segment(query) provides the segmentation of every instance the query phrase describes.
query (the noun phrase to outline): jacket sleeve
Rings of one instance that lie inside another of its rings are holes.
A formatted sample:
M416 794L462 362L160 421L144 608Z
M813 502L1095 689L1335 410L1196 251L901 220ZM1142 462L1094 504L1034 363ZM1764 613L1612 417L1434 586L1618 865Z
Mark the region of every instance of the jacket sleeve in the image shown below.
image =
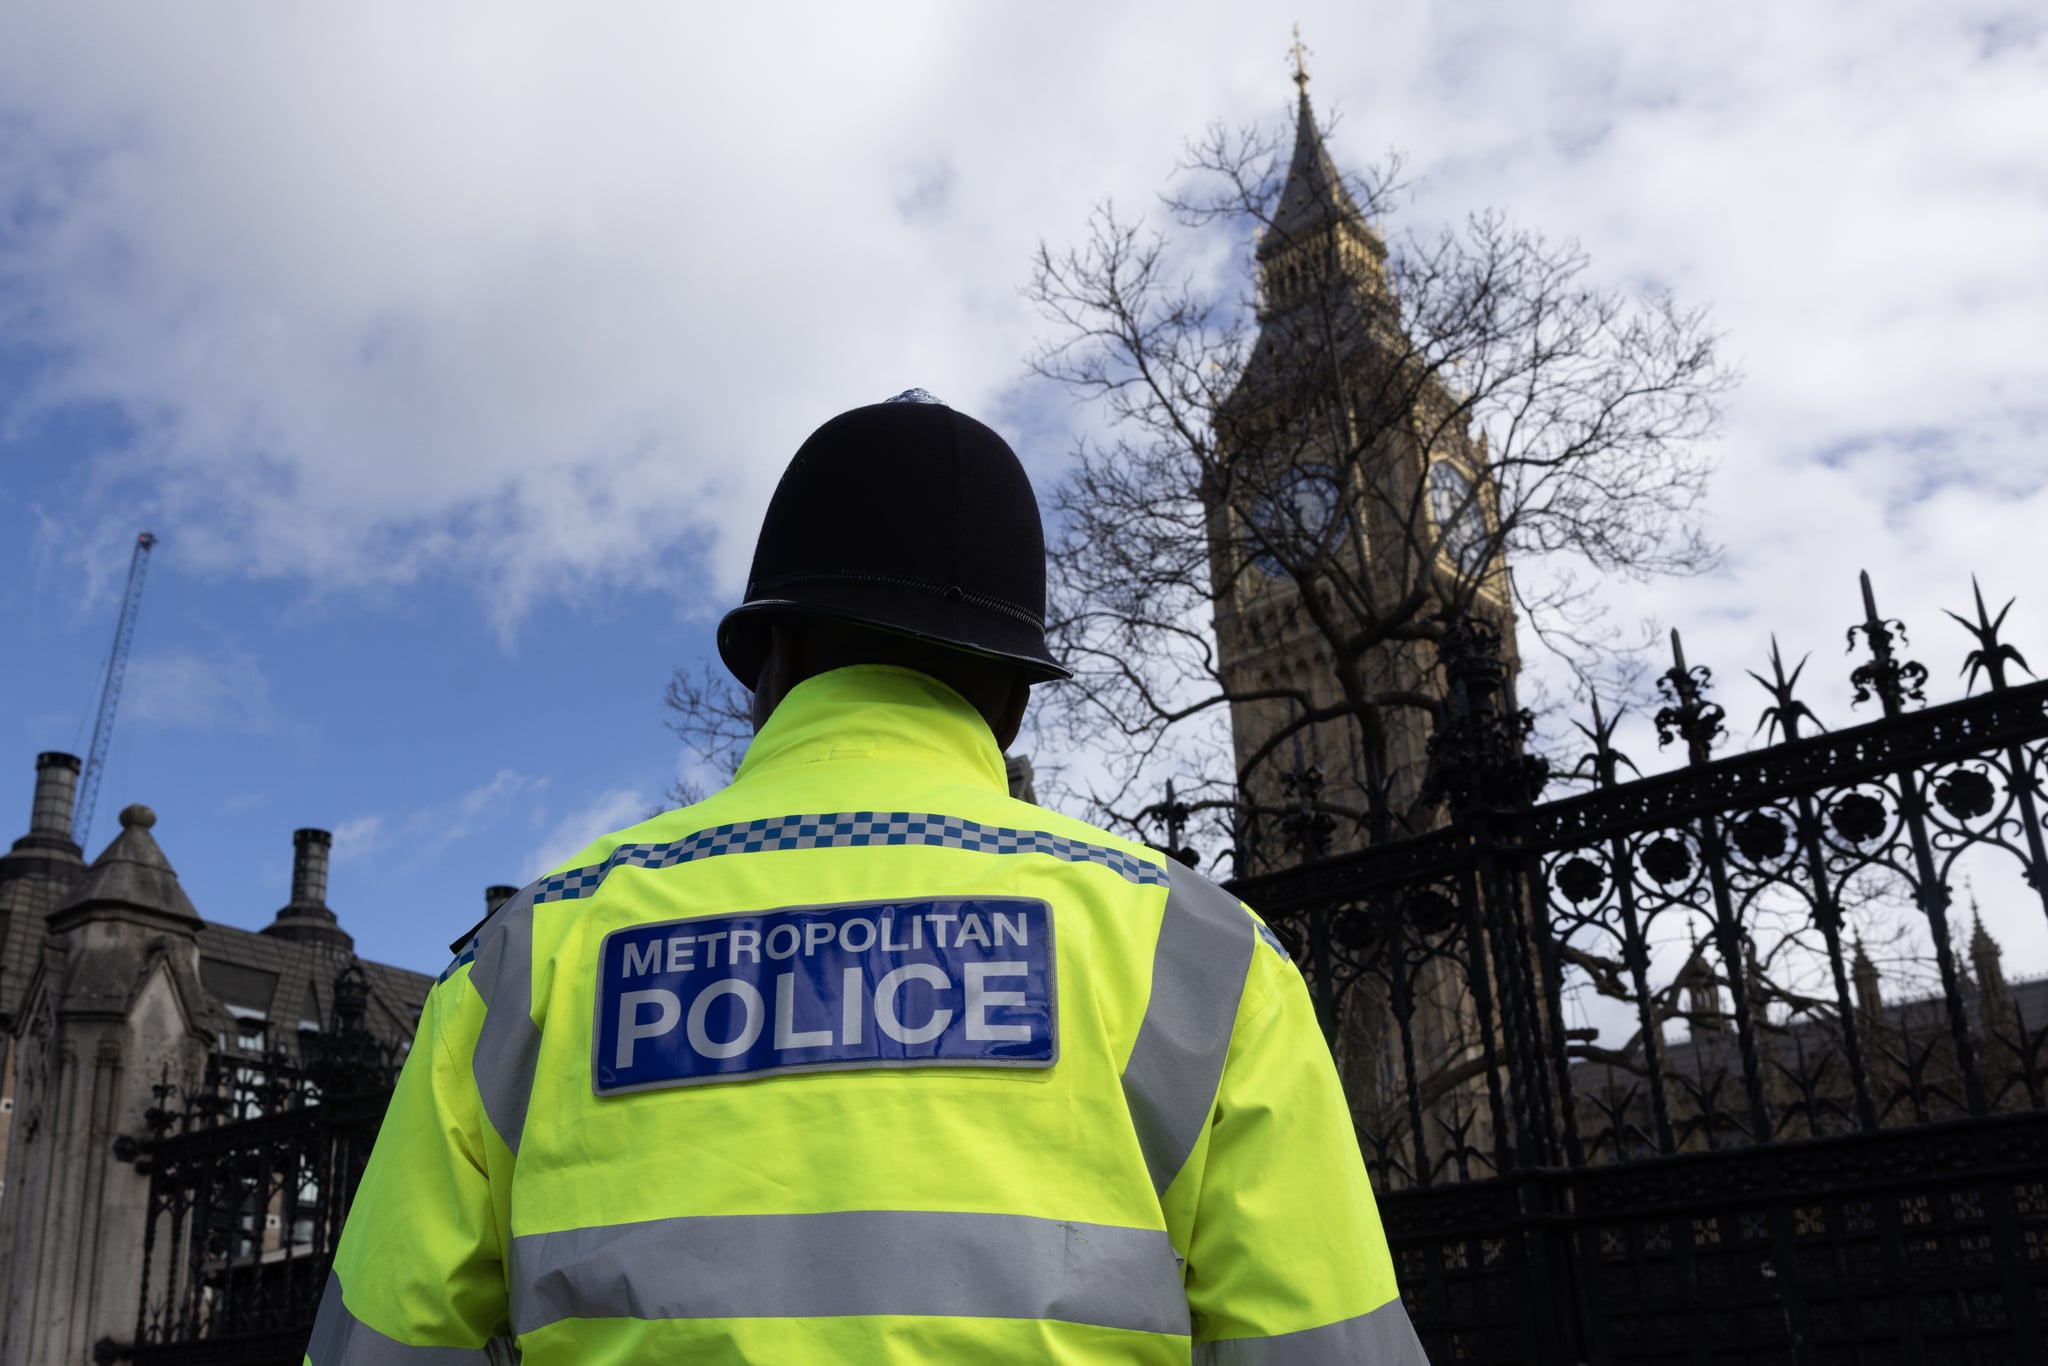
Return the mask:
M1301 976L1263 935L1252 957L1197 1174L1186 1283L1193 1322L1196 1366L1206 1363L1367 1363L1373 1366L1426 1366L1426 1358L1399 1298L1392 1261L1339 1079Z
M503 1346L489 1341L507 1330L506 1241L490 1178L488 1143L503 1147L484 1122L470 1061L484 1009L463 965L437 985L426 1000L418 1030L345 1224L305 1358L306 1366L475 1366L503 1359Z

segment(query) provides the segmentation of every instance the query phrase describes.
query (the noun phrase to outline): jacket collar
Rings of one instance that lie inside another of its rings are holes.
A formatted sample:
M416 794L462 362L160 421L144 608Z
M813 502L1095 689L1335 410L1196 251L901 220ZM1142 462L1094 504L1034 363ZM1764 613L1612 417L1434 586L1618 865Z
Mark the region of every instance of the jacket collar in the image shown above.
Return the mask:
M782 700L750 745L735 777L735 784L807 764L833 761L914 762L931 770L935 779L949 778L1008 795L1007 767L987 722L956 691L923 673L895 666L861 665L831 671L800 682Z

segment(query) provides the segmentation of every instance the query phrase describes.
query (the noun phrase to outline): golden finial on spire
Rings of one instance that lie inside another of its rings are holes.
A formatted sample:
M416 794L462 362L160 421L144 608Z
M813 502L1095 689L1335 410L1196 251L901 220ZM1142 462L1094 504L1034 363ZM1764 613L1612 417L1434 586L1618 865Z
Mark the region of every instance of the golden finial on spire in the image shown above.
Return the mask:
M1305 57L1313 52L1305 47L1301 40L1298 22L1293 25L1293 42L1290 52L1295 68L1295 73L1293 79L1304 95L1309 78L1305 65Z

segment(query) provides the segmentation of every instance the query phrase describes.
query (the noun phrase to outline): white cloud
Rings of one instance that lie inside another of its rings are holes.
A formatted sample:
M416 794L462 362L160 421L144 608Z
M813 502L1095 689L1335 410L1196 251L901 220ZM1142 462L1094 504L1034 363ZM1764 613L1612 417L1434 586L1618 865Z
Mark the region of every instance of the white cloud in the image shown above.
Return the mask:
M454 802L451 809L433 822L439 842L444 845L465 837L474 829L480 818L521 795L538 791L546 786L548 780L522 775L510 769L500 769L490 780L471 789Z
M218 728L263 733L273 726L269 684L254 655L236 648L205 655L181 646L131 657L126 674L120 712L122 719L145 724L206 729Z
M348 819L337 824L333 832L332 859L338 863L360 860L374 855L385 846L385 818L373 813Z
M189 561L347 590L448 570L476 582L503 624L539 595L672 581L675 564L701 543L721 589L735 586L756 514L789 450L829 412L918 383L980 408L1011 380L1029 328L1013 290L1047 195L1065 163L1019 141L1017 74L982 84L968 127L932 112L962 105L956 61L1001 40L939 7L881 22L849 10L809 15L795 44L775 21L748 27L658 8L606 27L552 7L477 17L370 6L329 20L244 15L232 30L123 11L120 44L90 9L14 22L0 74L14 118L0 117L0 169L18 189L25 224L0 262L9 317L59 357L30 402L113 399L138 423L135 448L105 457L105 486L146 490ZM1042 121L1052 147L1087 135L1068 109ZM1100 186L1071 183L1051 221L1066 222Z
M732 592L780 461L819 417L914 381L987 412L1014 383L1037 322L1015 294L1035 239L1071 237L1093 199L1148 203L1184 137L1210 120L1273 116L1285 108L1284 33L1262 14L1221 4L1123 9L1080 26L939 6L716 17L657 7L590 15L541 5L472 14L391 6L193 23L186 14L73 6L16 16L0 66L0 172L20 209L0 261L0 301L10 322L56 358L27 407L108 398L137 424L134 448L102 457L95 484L108 497L144 494L193 562L348 591L447 571L473 582L507 631L535 597L704 579L674 571L702 551L714 596ZM1586 239L1611 278L1668 281L1715 306L1751 376L1731 424L1724 488L1748 485L1845 438L1874 442L1876 478L1845 478L1839 494L1882 501L1901 481L1888 433L2037 422L2048 211L2034 153L2048 131L2039 25L1995 24L1996 7L1832 6L1739 14L1585 2L1578 5L1309 9L1320 107L1345 110L1336 150L1354 164L1403 143L1426 175L1422 219L1502 203L1522 221ZM2013 466L2003 441L1970 443L1945 476L2040 483L2038 457Z
M565 816L539 844L528 877L538 876L564 862L598 837L637 823L646 818L657 802L655 796L637 788L619 787L605 791L588 803Z
M737 588L758 512L787 452L830 411L914 384L1053 437L1069 419L1052 394L1015 386L1038 323L1016 294L1035 240L1075 238L1093 200L1149 205L1187 134L1287 109L1284 26L1255 7L1211 2L1120 7L1056 25L1023 8L747 9L500 7L245 11L199 23L187 9L52 7L13 14L0 56L0 324L50 356L38 388L0 419L18 427L52 404L105 399L128 414L135 442L100 455L40 537L58 545L147 511L193 563L350 593L443 574L471 583L508 637L531 602L624 586L676 585L679 610L707 612ZM1994 4L1826 3L1751 9L1621 3L1339 5L1303 5L1318 108L1343 111L1333 150L1354 167L1397 145L1424 176L1413 214L1421 226L1496 204L1520 223L1584 242L1603 281L1666 284L1711 309L1748 381L1730 408L1708 526L1729 548L1728 570L1690 583L1608 588L1618 613L1679 624L1745 733L1770 632L1794 658L1812 650L1811 695L1831 725L1850 720L1841 632L1858 613L1854 569L1867 566L1944 692L1967 643L1937 609L1963 605L1973 568L1997 600L2035 585L2048 492L2048 171L2048 46L2039 17ZM2048 668L2048 599L2024 598L2009 626L2028 658ZM1023 451L1041 480L1057 471L1058 448ZM2025 963L2048 964L2039 914Z
M352 861L390 852L403 861L423 859L471 835L486 821L502 818L502 813L519 798L545 790L548 780L503 768L486 781L449 800L418 808L399 818L378 813L366 813L338 823L334 831L334 857L337 862Z

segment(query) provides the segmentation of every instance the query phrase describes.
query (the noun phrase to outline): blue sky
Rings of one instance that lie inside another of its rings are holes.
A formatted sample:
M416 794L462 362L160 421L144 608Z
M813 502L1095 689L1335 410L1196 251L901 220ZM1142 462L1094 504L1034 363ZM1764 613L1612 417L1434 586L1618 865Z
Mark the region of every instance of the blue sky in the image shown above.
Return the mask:
M0 658L0 836L25 823L35 752L84 746L133 534L160 536L93 840L130 800L158 809L157 833L204 915L254 928L286 900L293 827L337 831L331 901L366 955L432 971L494 881L515 881L652 806L678 772L657 700L669 669L707 655L711 623L737 593L759 511L788 452L825 416L917 383L1006 427L1043 484L1082 415L1022 374L1039 323L1018 295L1034 243L1075 238L1094 200L1145 206L1204 124L1285 117L1287 28L1243 4L1105 5L1056 28L1027 7L762 8L716 17L678 7L352 6L345 12L0 6ZM1948 696L1966 643L1940 616L1981 572L2034 662L2048 661L2048 595L2039 584L2048 461L2048 38L2021 7L1863 3L1746 9L1590 3L1303 5L1298 14L1338 160L1357 167L1398 146L1420 179L1408 222L1423 227L1485 207L1587 247L1601 280L1709 305L1748 381L1731 407L1707 529L1729 549L1724 572L1685 584L1607 586L1616 619L1673 622L1724 681L1761 666L1770 632L1815 659L1816 703L1830 724L1851 719L1840 643L1866 565ZM1988 874L1978 882L2014 969L2048 969L2048 923Z
M707 648L702 624L681 619L671 593L620 590L580 604L536 603L509 641L493 628L475 588L434 575L401 589L323 594L294 579L257 579L197 570L181 556L178 521L158 518L151 570L91 841L95 850L116 833L119 807L140 800L159 810L157 834L195 901L209 917L256 928L289 898L292 829L319 825L338 834L330 900L366 955L425 969L480 913L485 885L523 881L597 832L642 818L676 775L677 753L656 705L669 668ZM86 597L74 558L37 547L42 506L82 496L74 482L48 472L0 501L0 537L10 548L0 596L12 657L41 663L7 671L0 705L17 825L24 825L34 750L47 746L84 754L117 603L101 593ZM0 453L14 470L40 463L22 442L91 441L93 424L67 420L11 439Z

